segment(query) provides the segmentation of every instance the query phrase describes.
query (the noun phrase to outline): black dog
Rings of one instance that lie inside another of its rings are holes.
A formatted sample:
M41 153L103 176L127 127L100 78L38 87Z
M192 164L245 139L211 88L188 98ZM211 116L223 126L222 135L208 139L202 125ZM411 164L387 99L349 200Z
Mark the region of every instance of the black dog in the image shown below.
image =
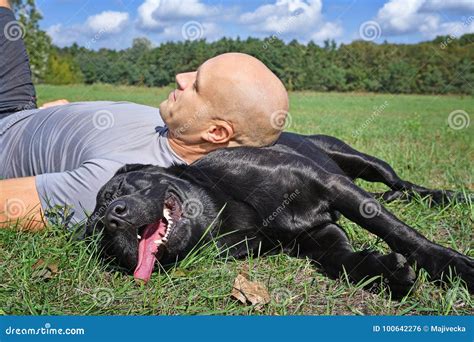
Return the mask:
M101 190L97 198L97 206L87 225L87 233L101 232L104 253L129 270L133 270L136 278L148 280L158 261L163 265L174 263L188 254L197 244L216 239L218 247L230 255L239 258L250 254L285 252L296 257L306 257L316 262L331 276L337 277L345 270L352 281L358 282L365 278L381 275L395 296L406 295L414 283L416 276L410 265L415 263L426 270L434 280L452 271L465 281L470 292L474 292L474 260L453 250L433 243L399 220L373 198L379 197L386 201L410 198L415 195L430 196L433 202L442 204L456 197L454 192L428 189L400 179L388 164L374 157L358 152L340 140L327 136L303 136L284 132L276 145L264 148L239 147L218 150L188 166L160 167L134 164L123 167ZM394 252L386 255L373 251L354 251L344 231L336 222L341 214L383 239ZM386 184L392 190L379 194L367 193L352 182L357 178Z

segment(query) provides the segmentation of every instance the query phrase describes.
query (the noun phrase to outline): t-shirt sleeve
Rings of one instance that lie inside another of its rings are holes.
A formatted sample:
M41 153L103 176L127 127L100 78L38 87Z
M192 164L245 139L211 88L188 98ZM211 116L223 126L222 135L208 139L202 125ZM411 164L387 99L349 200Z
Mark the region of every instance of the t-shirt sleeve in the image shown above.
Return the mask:
M46 215L47 219L51 222L50 215L52 208L59 207L66 207L71 215L70 222L74 224L81 223L87 218L87 214L91 213L95 207L97 194L102 186L109 180L123 164L114 161L103 159L95 159L83 163L79 168L69 171L43 174L36 176L36 186L40 199L42 208Z

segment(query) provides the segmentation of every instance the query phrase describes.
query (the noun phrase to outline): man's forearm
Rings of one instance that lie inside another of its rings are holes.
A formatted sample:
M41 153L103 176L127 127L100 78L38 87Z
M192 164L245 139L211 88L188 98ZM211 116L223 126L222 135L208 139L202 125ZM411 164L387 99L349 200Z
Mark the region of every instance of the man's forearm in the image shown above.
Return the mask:
M16 223L20 229L27 230L37 230L43 228L45 224L42 217L41 206L39 196L36 189L35 177L19 178L0 180L0 228L8 228Z
M0 0L0 7L5 7L11 9L11 6L8 0Z

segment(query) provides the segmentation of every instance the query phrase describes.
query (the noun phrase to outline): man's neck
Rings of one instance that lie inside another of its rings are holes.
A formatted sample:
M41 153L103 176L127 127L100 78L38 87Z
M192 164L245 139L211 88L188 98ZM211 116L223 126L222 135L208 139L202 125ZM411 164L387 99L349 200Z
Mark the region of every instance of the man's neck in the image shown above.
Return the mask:
M202 145L198 144L199 145L186 145L181 141L170 136L168 136L168 141L171 148L179 157L189 164L197 160L209 152L211 151L207 149Z

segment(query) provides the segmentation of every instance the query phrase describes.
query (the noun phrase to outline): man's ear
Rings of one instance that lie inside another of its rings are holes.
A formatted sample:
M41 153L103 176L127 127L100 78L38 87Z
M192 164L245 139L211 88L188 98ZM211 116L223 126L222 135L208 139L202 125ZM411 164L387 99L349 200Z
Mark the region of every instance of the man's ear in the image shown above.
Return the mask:
M216 122L213 122L211 126L201 135L204 140L214 144L223 144L228 142L234 135L234 129L231 123L224 121L220 120Z

